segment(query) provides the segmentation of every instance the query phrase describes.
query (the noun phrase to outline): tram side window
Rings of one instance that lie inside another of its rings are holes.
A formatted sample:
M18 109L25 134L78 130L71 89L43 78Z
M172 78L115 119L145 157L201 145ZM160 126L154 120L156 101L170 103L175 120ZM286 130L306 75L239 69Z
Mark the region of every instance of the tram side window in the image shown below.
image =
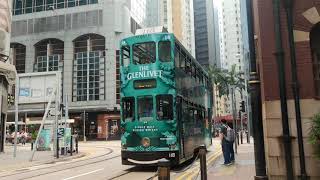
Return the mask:
M186 61L185 71L186 73L191 75L191 63L189 57Z
M171 95L159 95L156 97L157 103L157 118L160 120L173 120L173 96Z
M180 66L180 52L178 48L176 46L175 50L175 54L174 58L175 62L175 66L178 67Z
M121 57L122 61L122 66L126 66L125 67L129 65L130 61L130 47L128 46L123 46L121 49L122 55L122 59Z
M180 68L183 69L185 68L186 60L186 55L182 50L180 53Z
M153 119L153 97L151 96L146 96L142 97L139 97L138 100L138 116L139 120L144 121L149 121Z
M171 60L171 42L169 41L160 41L159 44L159 57L160 61L165 62L170 62Z
M127 98L123 98L122 103L122 110L123 120L125 121L129 120L130 121L134 119L134 99L133 97L129 97Z
M192 69L192 75L195 79L196 77L196 68L194 63L191 63Z
M156 59L156 46L155 42L147 42L145 43L140 43L134 44L133 49L133 60L134 64L147 64L154 63Z

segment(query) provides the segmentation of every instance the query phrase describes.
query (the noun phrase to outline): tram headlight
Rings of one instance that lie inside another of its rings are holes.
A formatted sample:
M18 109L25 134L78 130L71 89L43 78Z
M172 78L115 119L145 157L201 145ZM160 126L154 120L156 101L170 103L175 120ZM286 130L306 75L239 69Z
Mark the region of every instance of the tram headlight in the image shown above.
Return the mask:
M146 148L150 146L150 139L146 137L142 138L141 142L142 146Z
M176 148L176 144L170 144L169 147L171 149L175 149Z

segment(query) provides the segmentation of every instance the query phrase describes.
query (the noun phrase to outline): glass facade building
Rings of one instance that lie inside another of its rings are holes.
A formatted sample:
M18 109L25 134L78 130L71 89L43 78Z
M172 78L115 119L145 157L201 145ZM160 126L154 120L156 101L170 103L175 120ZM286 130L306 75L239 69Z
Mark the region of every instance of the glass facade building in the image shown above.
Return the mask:
M67 8L85 5L92 4L97 4L99 0L13 0L13 15L18 15L31 13L45 11L57 9Z
M92 52L84 52L76 53L76 57L74 62L75 70L76 68L75 73L74 79L76 79L77 80L73 83L76 89L76 94L73 94L73 99L77 101L81 101L100 100L100 68L100 64L104 65L104 58L99 51L94 51ZM101 100L104 99L104 94L101 94L102 99Z

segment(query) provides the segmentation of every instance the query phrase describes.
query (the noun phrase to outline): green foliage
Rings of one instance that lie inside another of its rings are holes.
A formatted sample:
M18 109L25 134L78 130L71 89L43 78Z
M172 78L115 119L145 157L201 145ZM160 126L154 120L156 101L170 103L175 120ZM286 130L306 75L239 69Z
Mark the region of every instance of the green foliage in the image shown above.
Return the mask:
M36 140L38 132L36 131L35 131L31 133L31 136L32 140Z
M239 90L240 94L244 88L245 90L245 81L243 77L244 73L242 72L236 71L236 65L232 65L230 70L226 70L218 68L217 66L213 66L209 67L208 73L210 78L211 79L213 84L215 84L215 85L219 92L220 97L225 95L228 96L229 96L230 92L229 91L229 87L233 87L238 90Z
M314 145L316 146L316 154L319 159L320 159L320 113L315 114L312 118L312 125L309 132L309 142Z

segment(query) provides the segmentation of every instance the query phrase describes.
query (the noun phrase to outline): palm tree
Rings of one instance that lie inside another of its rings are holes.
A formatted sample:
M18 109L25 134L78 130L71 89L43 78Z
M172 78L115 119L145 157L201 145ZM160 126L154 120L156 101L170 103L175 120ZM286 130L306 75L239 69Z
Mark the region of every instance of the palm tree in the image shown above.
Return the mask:
M220 97L225 95L229 98L231 95L231 101L233 112L233 126L235 130L237 130L236 117L236 105L235 94L235 90L238 90L242 95L242 92L245 88L245 81L243 77L244 73L236 70L236 64L232 65L230 70L223 70L219 68L216 66L209 67L208 73L210 78L211 78L213 84L215 85L219 92ZM237 151L237 143L235 143L236 147L235 148L236 153Z

